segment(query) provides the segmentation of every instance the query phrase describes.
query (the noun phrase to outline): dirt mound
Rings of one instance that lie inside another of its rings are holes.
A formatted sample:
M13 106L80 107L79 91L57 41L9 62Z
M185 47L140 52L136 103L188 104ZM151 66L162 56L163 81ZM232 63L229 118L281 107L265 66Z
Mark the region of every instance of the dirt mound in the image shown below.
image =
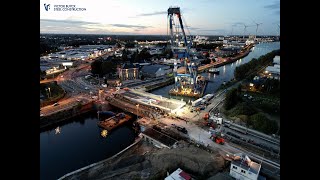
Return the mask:
M219 153L210 153L184 141L179 141L176 148L170 149L164 148L162 149L158 149L151 145L143 141L122 155L103 164L90 168L66 179L82 179L101 180L146 179L165 179L167 172L171 173L178 168L180 168L191 175L193 177L199 179L205 179L214 175L223 169L225 165L225 161Z

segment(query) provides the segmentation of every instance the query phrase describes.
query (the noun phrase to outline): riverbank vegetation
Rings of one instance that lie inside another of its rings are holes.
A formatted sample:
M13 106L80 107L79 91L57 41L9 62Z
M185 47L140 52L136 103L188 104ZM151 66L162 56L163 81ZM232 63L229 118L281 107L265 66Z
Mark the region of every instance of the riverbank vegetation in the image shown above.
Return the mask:
M62 87L61 87L55 82L50 82L48 83L40 83L40 96L42 95L43 98L41 102L40 100L40 107L46 106L52 104L56 102L65 96L65 92Z
M225 101L222 112L230 119L236 121L240 121L240 124L243 124L248 127L267 134L272 134L279 133L278 129L279 129L277 121L267 118L270 117L266 112L270 113L275 112L279 112L280 108L279 99L275 98L270 98L265 95L250 93L251 94L241 92L241 88L234 88L227 92Z
M272 63L273 62L273 58L277 55L280 55L280 48L279 50L275 50L265 55L259 57L258 59L254 58L252 60L245 64L239 66L235 68L234 75L235 79L237 80L241 80L246 78L250 78L250 79L254 78L252 76L253 74L258 72L262 68Z

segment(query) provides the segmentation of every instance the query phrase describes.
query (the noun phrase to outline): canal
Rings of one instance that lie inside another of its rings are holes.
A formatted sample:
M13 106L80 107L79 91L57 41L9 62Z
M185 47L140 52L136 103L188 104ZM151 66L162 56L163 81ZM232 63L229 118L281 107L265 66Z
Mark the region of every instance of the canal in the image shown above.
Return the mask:
M206 94L215 93L215 92L218 88L224 81L226 82L231 80L234 76L234 69L238 66L246 63L252 60L252 58L256 58L256 59L263 55L264 55L274 50L280 49L280 42L272 42L268 43L265 43L257 44L247 56L234 62L230 64L225 65L218 68L220 72L219 75L214 74L206 72L200 74L203 76L207 77L209 80L207 87L205 91L204 95ZM187 102L190 100L195 100L189 97L177 96L172 96L168 94L169 90L173 88L174 84L167 86L151 91L151 93L167 97L176 99L181 100L181 99Z
M72 119L66 123L56 125L50 129L40 131L40 180L51 180L56 179L68 173L88 165L102 160L112 156L134 142L135 136L134 131L130 125L123 126L115 130L106 137L105 138L101 136L101 130L97 125L98 120L96 113L89 113ZM201 75L208 77L210 80L206 89L205 94L214 93L221 84L225 81L227 82L233 78L233 73L235 68L240 65L248 62L253 58L259 58L260 56L277 49L280 49L280 42L275 42L271 43L266 43L258 44L250 54L244 58L230 64L220 67L219 66L220 74L216 75L208 73L201 73ZM150 92L155 94L169 97L168 92L173 86L173 84ZM172 98L181 99L187 101L190 99L183 97L176 97L172 96Z
M101 136L101 130L97 125L98 120L96 113L89 113L72 119L67 123L61 124L46 130L40 132L40 180L54 180L70 172L112 156L125 148L134 142L135 136L134 131L130 125L120 127L105 137L105 138Z

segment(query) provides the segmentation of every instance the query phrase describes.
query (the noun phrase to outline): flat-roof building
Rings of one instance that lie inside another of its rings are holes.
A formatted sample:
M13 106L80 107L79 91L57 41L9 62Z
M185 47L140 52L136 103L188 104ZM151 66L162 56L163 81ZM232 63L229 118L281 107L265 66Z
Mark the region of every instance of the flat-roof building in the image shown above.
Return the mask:
M179 168L171 174L164 179L166 180L190 180L192 179L191 176Z
M246 155L241 153L239 154L235 154L232 161L231 160L230 175L231 176L237 179L248 180L258 180L259 174L261 168L261 164L259 164L249 159L250 158Z

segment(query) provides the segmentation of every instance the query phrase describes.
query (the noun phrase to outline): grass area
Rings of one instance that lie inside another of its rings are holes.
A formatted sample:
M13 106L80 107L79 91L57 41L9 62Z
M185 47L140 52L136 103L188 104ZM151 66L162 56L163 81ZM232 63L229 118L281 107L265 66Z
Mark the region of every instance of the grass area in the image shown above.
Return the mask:
M52 82L48 83L41 83L40 86L40 95L41 93L44 97L43 101L40 101L40 105L41 107L46 106L52 104L56 102L60 99L64 97L65 93L65 92L60 86L55 83L57 82Z
M242 96L246 93L239 93L242 95L240 99L240 100L235 106L228 110L223 109L222 113L224 113L229 119L234 120L238 120L242 123L247 125L249 127L258 131L262 132L266 134L273 134L277 133L278 129L279 129L277 121L272 120L268 118L265 114L266 111L270 109L267 109L263 106L266 106L271 109L273 111L275 107L277 107L272 104L269 103L277 101L277 99L272 99L268 102L268 98L262 95L260 97L262 99L265 101L265 104L260 104L261 101L259 100L258 96L253 96L254 98L252 99L258 99L253 101L247 99L249 95L246 97ZM259 106L256 105L259 104ZM278 133L279 134L280 130Z
M280 99L279 97L263 93L253 92L243 92L241 97L244 101L246 101L256 108L271 115L274 115L279 116L280 114ZM254 99L250 100L242 95L247 94L248 96L246 97L252 96L253 98Z

